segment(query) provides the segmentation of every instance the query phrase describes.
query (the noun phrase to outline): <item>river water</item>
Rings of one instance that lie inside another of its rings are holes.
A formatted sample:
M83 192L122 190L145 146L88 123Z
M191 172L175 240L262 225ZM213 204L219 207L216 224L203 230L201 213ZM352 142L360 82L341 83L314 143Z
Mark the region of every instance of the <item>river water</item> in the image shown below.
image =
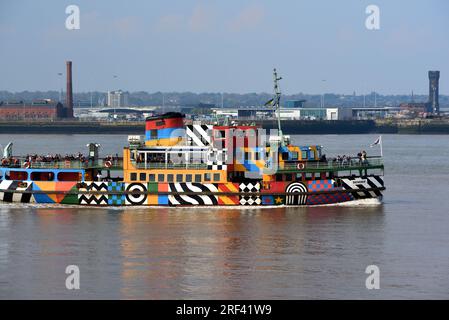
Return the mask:
M386 189L383 205L367 204L313 207L264 209L192 208L188 209L162 208L140 208L112 209L0 204L0 299L41 299L232 299L365 299L418 298L449 299L449 135L383 135ZM103 154L121 153L121 146L126 145L126 135L0 135L0 145L14 140L14 154L58 152L64 154L85 151L87 142L99 142ZM377 135L307 135L293 137L293 141L300 144L322 144L327 155L355 154L363 148L371 155L379 154L379 147L369 148ZM68 290L65 286L67 265L77 265L80 271L80 290ZM369 264L378 266L380 273L380 289L368 290L364 284L368 275L364 271Z

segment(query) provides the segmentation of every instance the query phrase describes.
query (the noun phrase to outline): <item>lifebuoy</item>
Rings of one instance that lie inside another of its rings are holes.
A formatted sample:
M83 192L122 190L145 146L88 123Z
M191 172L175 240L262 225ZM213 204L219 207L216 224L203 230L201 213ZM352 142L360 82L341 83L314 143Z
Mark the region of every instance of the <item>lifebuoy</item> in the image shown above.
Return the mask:
M298 163L297 165L297 169L300 170L304 169L304 167L305 167L303 163Z
M109 168L112 167L112 162L108 160L106 161L105 161L104 165L105 163L105 167Z

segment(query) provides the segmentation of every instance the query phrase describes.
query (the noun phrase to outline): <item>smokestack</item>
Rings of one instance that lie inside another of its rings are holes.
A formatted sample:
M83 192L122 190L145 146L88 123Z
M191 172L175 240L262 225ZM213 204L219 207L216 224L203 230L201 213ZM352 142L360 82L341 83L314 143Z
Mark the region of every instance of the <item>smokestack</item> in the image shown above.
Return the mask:
M67 84L66 91L66 117L69 118L73 118L73 102L72 81L72 61L66 61L66 68Z

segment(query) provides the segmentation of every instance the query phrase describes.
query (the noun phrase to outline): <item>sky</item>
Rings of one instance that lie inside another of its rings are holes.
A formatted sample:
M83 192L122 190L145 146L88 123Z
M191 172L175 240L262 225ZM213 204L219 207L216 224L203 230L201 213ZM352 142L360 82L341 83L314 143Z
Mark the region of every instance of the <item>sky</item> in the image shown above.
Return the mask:
M313 0L280 0L276 1L218 0L149 0L106 1L94 0L0 0L0 90L18 91L59 90L66 81L58 73L65 72L65 60L73 60L74 92L103 91L121 89L130 91L167 92L229 92L240 93L272 91L272 70L275 66L282 77L281 88L285 94L303 93L316 94L327 92L349 94L375 91L384 94L426 94L428 90L427 70L440 70L440 94L449 94L449 1L443 0L381 0ZM77 5L80 10L80 30L67 30L65 23L67 18L66 9L68 5ZM379 7L379 30L368 30L365 25L367 6L373 4Z

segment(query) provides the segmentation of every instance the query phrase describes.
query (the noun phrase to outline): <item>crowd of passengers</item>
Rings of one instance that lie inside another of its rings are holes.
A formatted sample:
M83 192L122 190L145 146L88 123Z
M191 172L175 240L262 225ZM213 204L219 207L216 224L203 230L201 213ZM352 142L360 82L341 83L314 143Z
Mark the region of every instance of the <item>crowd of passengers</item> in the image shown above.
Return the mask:
M365 150L363 150L357 154L357 157L353 157L346 155L340 156L342 155L336 155L338 156L329 160L334 164L343 165L343 166L347 165L354 164L354 162L364 165L368 164L367 158L367 154ZM319 160L323 162L328 162L324 154L323 157Z
M68 161L72 162L74 161L78 161L81 163L88 163L89 158L84 155L80 152L77 154L65 154L64 156L60 154L49 154L45 155L31 154L27 154L22 160L23 164L30 163L28 164L39 163L49 163L49 164ZM1 160L1 165L11 167L20 167L22 161L18 158L12 157L7 158L3 157ZM118 162L119 158L118 154L115 156L111 155L107 155L104 159L104 161L110 161L114 164Z

